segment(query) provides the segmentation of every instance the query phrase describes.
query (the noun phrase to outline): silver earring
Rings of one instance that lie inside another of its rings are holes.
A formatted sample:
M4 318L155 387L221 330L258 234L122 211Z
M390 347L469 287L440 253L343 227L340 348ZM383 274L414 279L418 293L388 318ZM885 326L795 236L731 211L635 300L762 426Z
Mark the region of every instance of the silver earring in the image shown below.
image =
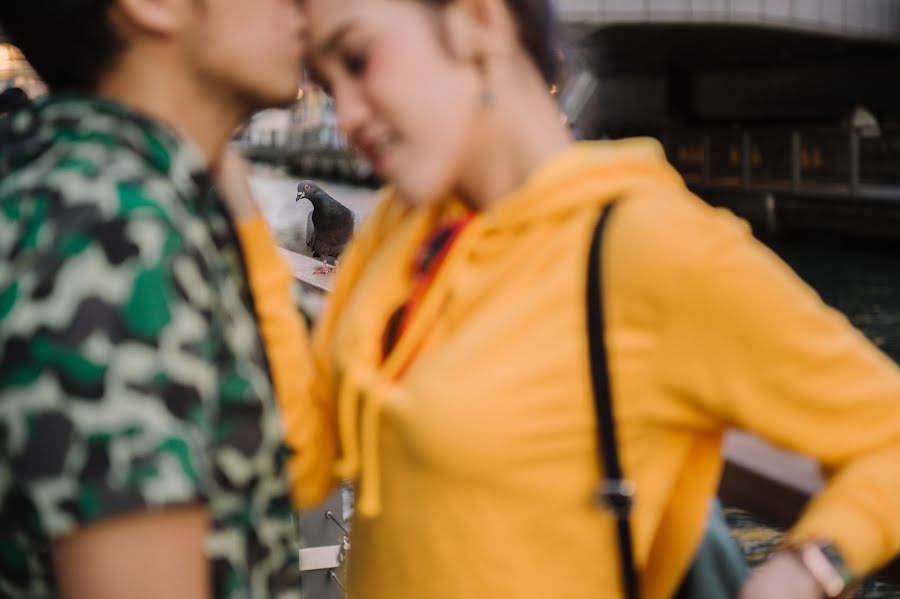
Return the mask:
M480 75L482 86L480 101L481 107L485 109L492 107L495 103L496 97L493 89L489 82L489 72L486 60L482 56L475 59L475 65Z
M495 95L492 89L486 86L481 92L481 104L482 108L489 108L493 106L496 100Z

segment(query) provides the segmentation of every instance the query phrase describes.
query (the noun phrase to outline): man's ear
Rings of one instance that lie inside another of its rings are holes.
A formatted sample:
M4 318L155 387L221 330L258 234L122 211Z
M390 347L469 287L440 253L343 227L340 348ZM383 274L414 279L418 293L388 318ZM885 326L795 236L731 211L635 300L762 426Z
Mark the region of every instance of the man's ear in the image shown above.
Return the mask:
M122 32L137 31L156 36L168 36L179 30L190 16L197 9L193 1L181 0L114 0L110 9L110 19Z

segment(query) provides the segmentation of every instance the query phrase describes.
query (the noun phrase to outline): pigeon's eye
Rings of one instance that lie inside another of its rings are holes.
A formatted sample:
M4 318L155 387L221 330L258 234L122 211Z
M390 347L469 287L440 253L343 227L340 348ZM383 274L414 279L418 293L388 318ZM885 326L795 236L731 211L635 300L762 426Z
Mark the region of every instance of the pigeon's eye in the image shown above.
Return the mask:
M305 185L304 189L306 190L304 191L308 191L310 190L310 186L309 185Z

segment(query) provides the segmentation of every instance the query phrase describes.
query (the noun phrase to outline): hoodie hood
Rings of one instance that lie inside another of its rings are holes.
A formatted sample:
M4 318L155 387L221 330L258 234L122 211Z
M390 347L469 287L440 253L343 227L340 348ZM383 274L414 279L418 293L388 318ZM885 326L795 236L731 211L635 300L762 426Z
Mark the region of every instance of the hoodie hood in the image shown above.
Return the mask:
M48 151L53 141L52 133L47 128L35 127L37 111L35 105L30 105L0 118L0 178L4 178L23 166L30 163Z
M537 170L515 191L494 203L484 213L487 227L494 229L516 228L540 221L563 217L574 211L601 206L618 197L659 185L683 185L683 180L677 172L666 160L664 149L659 142L651 138L634 138L617 141L595 141L575 143Z
M517 188L476 215L482 233L496 233L515 230L566 217L574 212L587 209L596 210L613 199L640 192L651 192L685 186L682 177L667 161L663 146L654 138L632 138L621 140L576 142L537 169ZM406 208L389 187L384 190L384 212L390 213L396 221L419 221L426 231L436 221L455 218L470 210L458 198L452 197L432 207L419 210Z
M77 160L81 155L93 162L101 161L105 163L120 162L124 154L129 154L182 186L189 185L196 176L206 171L206 162L194 146L178 137L174 132L130 108L110 100L74 95L52 95L38 100L30 105L0 120L0 182L7 180L22 168L39 166L43 160L48 168L59 161L68 159Z

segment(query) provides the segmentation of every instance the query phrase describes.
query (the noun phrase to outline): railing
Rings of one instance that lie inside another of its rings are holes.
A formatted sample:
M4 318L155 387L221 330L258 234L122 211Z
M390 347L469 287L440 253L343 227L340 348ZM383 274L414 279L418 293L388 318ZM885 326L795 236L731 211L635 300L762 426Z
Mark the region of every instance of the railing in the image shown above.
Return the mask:
M707 130L669 129L660 134L670 161L685 177L689 183L734 190L837 194L845 198L900 199L900 123L879 126L880 131L865 132L851 127L816 127L785 129L715 129Z
M357 183L370 183L374 174L371 166L350 144L346 136L337 131L334 127L318 126L290 131L281 138L271 137L261 140L238 140L248 157L254 160L282 165L304 176L347 180Z

